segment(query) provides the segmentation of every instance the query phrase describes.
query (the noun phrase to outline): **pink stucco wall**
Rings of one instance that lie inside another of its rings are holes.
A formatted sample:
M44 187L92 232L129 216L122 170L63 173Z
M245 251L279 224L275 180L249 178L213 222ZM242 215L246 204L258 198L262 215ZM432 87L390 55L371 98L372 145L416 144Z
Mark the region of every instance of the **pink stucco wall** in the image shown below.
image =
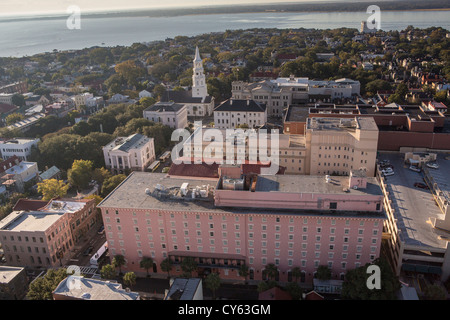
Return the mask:
M339 278L341 274L359 265L363 265L378 257L380 252L383 221L378 217L357 216L353 217L292 214L241 213L175 212L170 210L116 209L102 207L102 214L111 256L115 254L124 254L128 264L121 271L132 271L143 275L147 272L139 267L139 263L142 258L138 253L139 249L143 256L151 256L157 265L157 272L163 275L168 273L161 271L160 264L170 252L177 251L224 254L225 247L229 255L241 255L245 257L245 263L253 270L254 280L261 280L265 264L274 263L278 258L278 268L280 272L280 281L288 281L288 272L298 266L306 275L305 282L311 280L318 265L327 265L332 262L332 278ZM218 267L222 279L244 279L237 275L237 271ZM170 275L176 275L175 266ZM346 262L345 268L341 265Z

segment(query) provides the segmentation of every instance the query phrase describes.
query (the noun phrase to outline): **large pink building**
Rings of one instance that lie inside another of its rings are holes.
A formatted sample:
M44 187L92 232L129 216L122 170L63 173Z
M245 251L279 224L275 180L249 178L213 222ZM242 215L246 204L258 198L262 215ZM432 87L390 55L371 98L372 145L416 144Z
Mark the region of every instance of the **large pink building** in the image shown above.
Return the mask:
M302 272L301 281L311 281L318 267L324 264L331 269L333 279L342 279L347 271L371 262L379 256L381 244L382 228L385 215L383 208L383 195L376 179L365 176L364 172L355 171L348 177L283 175L267 176L250 174L242 175L240 168L233 166L220 166L220 177L215 181L200 179L173 177L157 173L134 172L97 206L101 209L111 256L122 254L127 264L121 269L145 275L146 270L140 268L140 261L144 257L152 257L155 263L152 272L156 274L167 275L160 267L160 262L169 257L174 265L171 275L182 273L180 266L182 259L189 256L197 259L199 276L211 272L219 272L222 279L245 279L239 275L239 267L245 263L249 268L251 280L266 280L265 266L272 263L277 266L279 273L277 277L278 281L292 281L292 269L299 267Z

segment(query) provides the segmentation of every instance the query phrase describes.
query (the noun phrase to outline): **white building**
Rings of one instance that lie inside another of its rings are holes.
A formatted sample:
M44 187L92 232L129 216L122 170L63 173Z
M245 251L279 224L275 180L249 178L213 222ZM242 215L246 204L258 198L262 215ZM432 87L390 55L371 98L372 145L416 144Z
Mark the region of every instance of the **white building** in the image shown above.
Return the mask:
M177 129L181 129L186 128L188 124L187 119L187 109L185 105L172 102L159 102L147 108L143 112L143 117L149 120L154 122L158 122L173 128Z
M207 90L206 80L205 78L202 60L200 56L199 50L197 46L194 60L193 61L194 66L193 70L192 83L193 84L192 91L192 97L205 97L208 95Z
M152 97L152 93L150 93L150 92L146 90L141 90L143 91L139 92L139 97L140 99L146 97Z
M12 97L13 99L14 94L4 93L0 93L0 103L8 104L12 105L13 104L12 101Z
M241 81L232 81L232 99L252 99L267 106L267 111L269 116L282 116L283 110L291 104L315 102L319 100L326 102L332 102L337 99L347 99L351 100L360 94L360 85L359 81L344 78L332 81L326 81L310 80L307 78L297 78L293 76L287 78L280 78L253 83Z
M0 151L2 159L5 160L15 155L20 159L26 161L28 160L28 157L31 153L31 149L33 146L37 147L37 145L40 140L38 139L16 138L4 141L0 141Z
M72 98L74 102L77 109L81 106L86 106L87 104L87 100L92 98L95 96L91 93L86 92L75 96Z
M144 171L147 166L156 159L154 144L154 139L145 136L141 134L134 134L128 137L119 137L110 142L109 144L103 147L104 158L106 167L116 174L123 173L128 170Z
M18 192L24 192L25 183L26 183L38 177L38 168L36 162L31 162L23 161L14 166L5 170L5 174L11 175L11 178L7 180L14 180L14 185Z
M255 128L264 125L267 121L267 110L265 105L252 100L244 100L228 99L214 109L214 120L215 128L222 129L233 129L245 124L250 128Z

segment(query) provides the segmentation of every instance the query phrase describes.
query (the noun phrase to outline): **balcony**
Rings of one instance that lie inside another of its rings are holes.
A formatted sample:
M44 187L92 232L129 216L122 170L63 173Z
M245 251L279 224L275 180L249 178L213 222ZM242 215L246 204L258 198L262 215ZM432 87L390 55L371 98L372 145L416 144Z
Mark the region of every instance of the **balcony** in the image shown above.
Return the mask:
M168 255L173 265L180 265L184 258L191 257L197 262L197 266L201 268L215 268L234 269L238 269L245 264L246 260L245 256L233 254L217 253L191 252L185 251L171 251Z

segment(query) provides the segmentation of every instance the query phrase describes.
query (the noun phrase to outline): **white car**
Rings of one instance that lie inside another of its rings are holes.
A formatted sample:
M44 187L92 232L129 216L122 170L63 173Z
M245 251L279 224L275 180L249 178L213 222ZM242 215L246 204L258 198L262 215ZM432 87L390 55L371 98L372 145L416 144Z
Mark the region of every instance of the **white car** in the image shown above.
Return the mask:
M409 169L416 172L421 172L421 169L417 167L413 166L410 166Z
M439 168L439 165L436 163L427 163L426 166L430 168L437 169Z
M394 173L393 169L388 167L388 168L381 170L381 173L385 176L395 175L394 174Z

